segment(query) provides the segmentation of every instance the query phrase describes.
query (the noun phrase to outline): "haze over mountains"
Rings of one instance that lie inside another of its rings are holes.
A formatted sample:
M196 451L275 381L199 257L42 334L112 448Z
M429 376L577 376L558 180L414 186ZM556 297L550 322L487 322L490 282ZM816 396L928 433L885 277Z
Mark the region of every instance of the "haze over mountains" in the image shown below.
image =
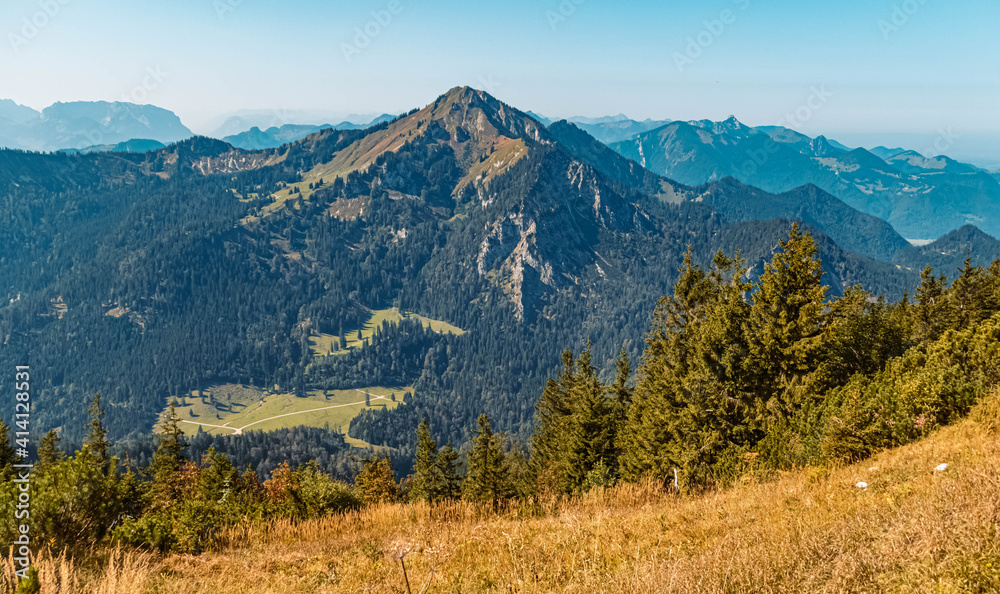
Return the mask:
M297 124L287 124L269 127L265 130L255 126L244 132L237 134L226 136L222 139L236 147L250 150L274 148L299 140L324 129L349 130L358 130L393 120L396 116L388 114L384 114L362 124L345 121L335 125L325 124L319 125Z
M571 117L566 120L576 125L587 132L592 136L605 144L609 144L625 140L643 132L657 128L670 122L670 120L658 120L648 119L641 121L632 120L623 114L619 115L593 118L580 116ZM526 112L547 127L557 121L530 111Z
M732 118L723 122L653 120L635 121L622 114L605 117L574 117L567 120L593 137L654 172L692 187L731 177L777 195L811 184L858 210L889 222L901 235L917 243L926 243L969 223L996 237L1000 233L1000 175L942 156L930 158L905 148L854 149L822 136L813 138L780 126L749 127ZM194 135L175 114L155 106L124 103L90 102L58 103L40 112L4 99L0 103L0 146L42 151L61 150L93 152L144 152ZM264 122L276 122L275 112L246 112L226 118L214 135L238 148L250 150L274 149L325 129L356 130L387 122L395 116L384 114L369 121L358 115L337 124L285 124L263 127ZM557 122L533 112L526 113L547 128ZM284 113L281 119L308 117L307 113Z
M914 151L879 148L872 152L862 149L849 149L823 137L811 138L780 127L751 128L730 117L726 122L675 122L612 145L614 149L654 171L687 184L698 184L733 176L748 184L773 192L782 192L807 184L813 184L836 196L853 207L888 221L904 236L911 239L934 239L966 224L973 224L994 235L1000 234L1000 183L989 173L943 156L928 158Z
M150 139L168 143L190 138L194 134L170 111L150 105L140 105L122 102L81 102L57 103L39 112L6 100L0 103L0 146L37 151L51 151L65 149L80 149L97 145L115 144L135 139Z

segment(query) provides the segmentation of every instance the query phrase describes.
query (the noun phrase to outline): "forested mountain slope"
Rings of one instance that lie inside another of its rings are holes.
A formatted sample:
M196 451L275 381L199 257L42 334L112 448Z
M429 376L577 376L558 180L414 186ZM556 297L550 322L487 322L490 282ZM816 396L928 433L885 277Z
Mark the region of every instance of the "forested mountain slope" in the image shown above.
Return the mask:
M548 130L525 114L480 91L461 87L404 116L363 130L324 130L278 150L244 151L214 139L196 138L145 154L43 155L7 151L0 153L0 180L4 203L0 233L0 358L6 366L29 364L36 370L34 419L40 430L63 425L71 443L85 415L83 405L98 390L106 397L108 427L113 435L148 432L169 397L225 381L291 391L354 388L388 376L415 386L413 404L359 418L352 433L373 443L404 446L421 415L431 415L447 440L465 438L479 413L490 413L500 428L526 436L533 423L534 404L563 347L592 342L597 366L606 368L622 345L636 355L657 298L669 292L689 246L703 263L718 249L739 250L756 273L790 226L787 220L760 222L726 204L726 196L772 198L732 181L699 191L711 200L676 200L691 189L650 173L572 130ZM831 295L859 282L874 292L897 298L917 283L917 273L852 253L824 233L830 222L786 198L761 211L767 217L803 218L815 231ZM416 333L405 324L347 355L314 358L308 338L358 328L372 309L393 306L429 316L468 330L461 336ZM860 217L853 249L889 253L898 240Z

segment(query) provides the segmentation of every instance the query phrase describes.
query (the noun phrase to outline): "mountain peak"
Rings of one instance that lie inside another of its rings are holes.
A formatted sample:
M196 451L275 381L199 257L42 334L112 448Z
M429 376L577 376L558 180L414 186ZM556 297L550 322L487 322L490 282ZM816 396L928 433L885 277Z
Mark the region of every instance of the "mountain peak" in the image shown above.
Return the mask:
M817 156L821 157L830 155L834 151L832 146L828 139L825 136L821 135L813 139L809 143L809 153L813 156Z
M950 240L971 241L975 240L993 242L998 241L994 237L981 230L975 225L970 223L952 231L936 241L946 241Z
M463 137L470 137L482 142L499 136L536 141L547 135L544 126L531 116L502 102L485 91L465 86L451 89L427 107L415 113L411 117L423 120L435 121L451 133L454 139L461 142Z
M444 100L450 102L456 102L464 104L471 104L477 101L481 101L489 103L495 102L499 104L499 101L487 92L475 89L469 86L461 86L452 88L439 98L438 101Z
M25 123L39 117L40 113L29 107L17 103L9 99L0 99L0 120L5 120L19 124Z

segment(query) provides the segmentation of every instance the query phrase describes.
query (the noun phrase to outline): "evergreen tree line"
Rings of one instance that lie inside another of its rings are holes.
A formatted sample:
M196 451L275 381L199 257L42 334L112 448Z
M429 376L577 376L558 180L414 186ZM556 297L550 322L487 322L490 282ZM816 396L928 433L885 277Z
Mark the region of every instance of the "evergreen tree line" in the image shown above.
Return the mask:
M172 409L147 466L112 456L100 396L93 401L85 440L73 457L62 453L57 432L49 432L40 442L32 482L31 534L67 551L107 541L160 550L202 551L225 526L272 519L316 517L386 502L467 500L494 510L510 499L539 500L649 478L670 484L676 475L682 491L724 486L738 478L801 465L862 458L880 449L907 443L965 414L985 391L1000 382L1000 262L984 268L967 263L952 284L926 269L915 297L891 304L854 287L835 299L828 299L814 240L795 226L757 280L751 280L740 257L717 254L709 267L698 266L688 255L672 295L660 300L635 373L626 348L617 356L613 378L603 379L588 347L578 354L563 351L561 372L548 381L537 404L530 453L518 446L519 439L494 431L492 419L482 413L469 440L457 446L439 444L426 417L416 425L412 471L399 481L388 453L360 461L352 485L334 478L314 461L279 462L266 477L250 466L241 471L232 456L207 444L204 434L185 439ZM0 426L3 538L14 538L14 457L7 426Z
M855 286L829 300L814 239L795 226L757 280L751 281L741 257L718 253L708 268L695 265L689 252L672 295L661 300L656 309L633 387L622 377L628 375L628 358L619 359L619 376L608 386L595 380L586 349L575 363L566 351L562 375L548 384L537 408L537 426L531 460L539 490L571 493L617 480L634 481L649 477L672 483L675 469L685 490L725 485L749 472L764 472L835 460L856 460L879 449L906 443L966 413L984 389L997 384L1000 359L1000 261L985 269L966 262L953 284L925 269L916 295L891 304Z

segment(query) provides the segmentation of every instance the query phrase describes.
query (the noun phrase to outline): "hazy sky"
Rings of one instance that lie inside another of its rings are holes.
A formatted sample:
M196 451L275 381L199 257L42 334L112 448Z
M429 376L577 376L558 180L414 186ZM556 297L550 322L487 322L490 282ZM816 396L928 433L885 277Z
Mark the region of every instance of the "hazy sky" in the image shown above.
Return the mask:
M601 2L597 0L356 0L352 1L174 0L7 0L0 12L0 96L40 109L58 100L137 100L172 109L195 131L208 131L211 117L245 108L312 109L333 113L398 112L423 105L454 85L482 87L517 107L551 116L625 114L633 118L722 119L732 114L751 125L774 124L793 114L785 123L811 134L908 133L933 136L949 129L958 135L1000 134L1000 34L1000 2L993 0L837 0L745 0Z

